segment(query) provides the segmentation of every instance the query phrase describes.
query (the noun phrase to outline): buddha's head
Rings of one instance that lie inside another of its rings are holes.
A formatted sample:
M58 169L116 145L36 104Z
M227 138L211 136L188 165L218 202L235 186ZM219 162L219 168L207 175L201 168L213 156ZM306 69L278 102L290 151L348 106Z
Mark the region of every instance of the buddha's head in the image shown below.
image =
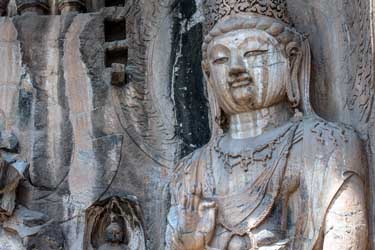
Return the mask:
M107 227L105 231L106 235L106 239L108 242L120 244L121 243L124 241L124 232L122 227L116 222L111 222Z
M203 44L203 60L202 65L205 76L214 94L221 109L228 115L251 111L275 105L281 102L289 102L290 106L296 108L300 102L299 78L302 55L301 45L302 41L302 36L291 28L285 22L286 11L280 11L286 8L285 1L275 1L271 0L254 1L222 0L228 7L227 12L223 12L223 5L217 4L215 0L211 0L211 9L216 8L219 16L217 22L212 21L213 25L206 37ZM244 4L263 2L263 9L246 9Z

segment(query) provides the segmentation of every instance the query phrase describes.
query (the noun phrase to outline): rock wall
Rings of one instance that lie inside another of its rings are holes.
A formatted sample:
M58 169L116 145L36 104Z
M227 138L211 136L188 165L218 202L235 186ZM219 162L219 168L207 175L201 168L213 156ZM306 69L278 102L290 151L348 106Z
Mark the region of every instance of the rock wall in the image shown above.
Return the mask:
M210 138L209 111L201 69L202 16L202 0L130 0L121 7L104 7L104 2L88 2L88 13L69 12L62 15L36 15L28 14L0 18L0 129L12 131L19 140L20 156L30 164L27 174L18 189L16 211L0 232L0 250L28 249L82 249L85 232L86 210L95 204L110 197L135 197L141 208L147 249L164 249L165 218L168 207L168 182L175 163L180 158L205 144ZM367 142L369 154L373 156L374 139L372 45L371 18L367 1L289 0L290 11L297 29L307 33L312 46L313 60L312 102L318 113L329 120L340 121L353 125ZM112 57L111 50L120 53L126 62L126 80L120 85L112 84L113 72L107 62ZM120 36L117 43L108 38L106 23L118 23L124 21L126 26L125 38ZM373 160L370 156L371 164L370 179L374 177ZM374 193L374 185L372 180L370 190ZM371 221L375 221L374 212Z

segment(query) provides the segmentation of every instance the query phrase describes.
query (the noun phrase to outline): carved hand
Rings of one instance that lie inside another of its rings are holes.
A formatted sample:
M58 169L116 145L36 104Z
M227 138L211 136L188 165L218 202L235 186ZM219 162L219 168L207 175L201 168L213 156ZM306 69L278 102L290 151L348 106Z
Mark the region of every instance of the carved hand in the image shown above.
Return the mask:
M216 220L216 206L215 202L202 199L202 192L201 188L196 188L196 187L181 198L180 204L176 208L176 230L173 239L175 247L180 250L201 250L205 249L205 245L211 240L214 232Z

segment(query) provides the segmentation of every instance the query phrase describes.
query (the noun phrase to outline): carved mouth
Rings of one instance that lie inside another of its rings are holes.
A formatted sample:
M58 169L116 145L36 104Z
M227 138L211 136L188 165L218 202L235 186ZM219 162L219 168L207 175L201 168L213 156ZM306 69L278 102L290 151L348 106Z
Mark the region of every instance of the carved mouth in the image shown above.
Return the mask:
M250 85L251 85L252 82L250 77L248 75L244 75L232 80L229 80L229 85L231 88L235 88L246 87Z
M233 88L247 87L251 85L252 84L252 80L250 76L248 74L244 74L240 76L239 76L236 78L229 79L229 81L228 82L230 87Z
M246 80L244 81L236 81L231 83L231 87L234 88L246 87L251 85L251 81L250 80Z

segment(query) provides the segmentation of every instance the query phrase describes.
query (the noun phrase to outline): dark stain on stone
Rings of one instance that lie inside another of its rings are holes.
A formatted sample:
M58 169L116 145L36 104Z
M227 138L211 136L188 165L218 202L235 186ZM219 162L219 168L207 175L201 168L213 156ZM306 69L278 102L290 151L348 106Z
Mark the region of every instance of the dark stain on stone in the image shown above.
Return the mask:
M98 16L92 18L86 25L84 29L79 36L80 40L80 50L82 57L82 59L85 64L87 68L89 77L92 85L93 97L93 108L102 107L106 104L107 99L108 95L108 88L110 87L105 84L102 78L102 74L104 70L104 51L103 47L104 41L104 22L103 18L99 18L99 14Z
M61 107L62 111L62 120L60 124L60 130L62 135L61 142L60 154L61 158L61 167L60 176L66 176L70 168L73 152L73 143L74 145L73 136L73 129L72 124L70 118L70 110L69 103L68 99L66 95L66 84L64 76L64 68L63 64L64 50L64 37L68 30L74 19L74 15L66 15L61 21L62 25L59 42L58 44L59 48L59 58L60 56L58 71L58 84L57 88L58 94L58 103ZM68 182L65 182L65 185L68 186ZM64 187L68 190L70 187Z
M175 0L175 1L172 5L171 9L174 11L176 11L176 10L182 15L182 19L190 19L194 14L197 10L197 8L194 0Z
M18 113L19 125L21 129L26 129L29 124L29 122L31 118L31 113L33 98L33 93L28 91L24 89L20 89L19 91L18 104Z
M208 104L205 92L201 62L202 58L201 45L203 41L202 28L201 24L196 25L186 32L182 34L181 19L178 17L190 18L196 10L195 2L192 0L180 1L175 10L174 26L172 32L173 41L172 46L171 62L175 65L175 71L172 70L171 74L174 84L174 97L177 122L176 133L183 141L181 152L181 156L184 156L207 143L210 136L210 131L208 119ZM180 50L181 55L178 54Z
M106 107L105 106L108 99L108 90L109 86L105 84L102 78L102 74L105 68L104 61L104 52L103 48L104 38L104 20L101 18L92 18L86 25L80 36L80 50L82 55L82 59L86 66L88 72L93 93L92 101L94 108L91 114L91 123L93 130L93 134L94 138L102 138L108 136L105 131L107 124L104 115ZM99 140L103 143L94 142L93 144L96 160L101 166L106 166L106 158L108 157L108 153L112 148L110 143L106 144L105 140Z
M122 141L122 137L115 135L109 135L106 131L111 129L105 117L105 112L107 112L109 96L109 90L110 86L103 81L103 74L105 67L105 55L103 47L104 41L104 19L97 16L89 21L80 35L80 50L82 55L82 59L87 68L93 94L92 96L93 110L91 113L91 125L93 129L93 139L92 144L96 162L101 167L96 170L97 179L102 181L97 185L103 189L98 192L109 191L104 189L109 189L115 175L112 171L107 170L111 169L120 165L108 156L115 149L115 154L120 160ZM111 166L114 164L117 166Z
M22 56L22 61L30 75L32 83L35 89L35 96L33 105L34 109L34 127L29 129L33 130L35 140L32 145L33 157L33 161L30 168L30 176L33 182L44 187L50 187L52 178L50 178L51 174L51 170L48 164L49 157L47 148L51 145L48 145L48 95L45 89L45 75L41 72L45 72L48 63L46 59L47 51L49 49L48 42L45 35L41 36L40 34L49 34L52 20L49 16L26 15L24 16L18 16L14 18L14 24L18 32L18 40L20 41Z

